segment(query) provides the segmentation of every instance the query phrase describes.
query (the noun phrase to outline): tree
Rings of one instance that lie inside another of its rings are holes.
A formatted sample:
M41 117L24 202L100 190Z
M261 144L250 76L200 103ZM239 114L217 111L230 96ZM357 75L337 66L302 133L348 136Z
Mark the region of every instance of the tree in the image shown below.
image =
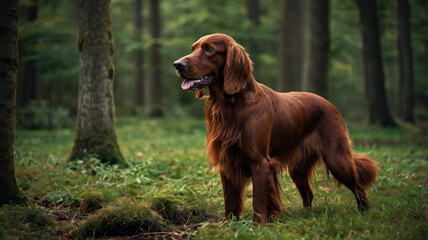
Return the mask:
M113 62L113 48L111 24L111 17L110 0L77 0L78 36L77 42L78 46L80 65L77 123L77 129L73 148L71 154L70 159L82 159L89 155L98 158L103 162L124 164L125 161L121 153L117 142L115 130L115 120L113 90L114 69Z
M410 34L410 27L409 18L410 14L409 5L407 0L398 0L397 9L397 20L398 34L397 39L399 58L399 71L398 94L398 109L397 113L398 117L406 121L410 122L414 122L413 100L414 96L413 92L413 67L412 52Z
M365 83L365 90L368 108L369 124L379 124L383 126L389 126L396 125L390 113L385 92L383 67L381 55L381 49L379 35L379 29L377 15L377 10L376 1L370 0L356 0L359 9L360 17L360 25L362 38L363 48L364 79Z
M249 37L246 39L247 41L245 48L250 55L253 62L258 63L260 62L259 56L260 48L260 44L257 38L258 38L258 30L260 23L260 18L261 12L259 4L259 0L247 0L247 4L248 18L250 21L252 30L250 34L249 32ZM254 74L257 75L258 71L255 71Z
M304 52L303 42L304 38L304 33L303 29L304 23L304 1L284 0L280 2L280 29L279 52L279 68L278 91L287 91L300 90L301 88L302 71Z
M135 72L134 87L135 85L134 94L134 107L133 111L135 112L137 107L142 107L144 103L144 74L143 67L144 63L143 52L141 44L141 37L143 25L142 11L143 9L143 0L134 0L134 20L135 40L138 44L138 46L134 52L133 60Z
M248 8L248 16L251 22L256 26L260 24L260 15L259 0L247 0Z
M14 145L15 120L16 102L16 86L18 66L18 0L0 0L0 32L0 121L0 206L11 201L18 203L25 201L25 198L17 186L13 161L14 157L13 145Z
M28 104L32 100L36 99L36 94L37 72L37 60L33 58L22 62L21 67L22 70L20 80L23 82L19 84L21 87L21 104ZM26 8L26 17L29 22L33 22L37 19L38 11L38 0L33 0L30 5ZM35 48L37 43L37 38L32 38L28 44L29 46L28 54L34 55L36 52Z
M150 31L152 39L152 42L150 50L151 54L150 55L151 82L151 105L152 103L151 116L158 117L163 116L161 89L162 91L161 74L161 64L160 47L161 49L160 41L161 25L160 21L159 4L159 0L149 0L150 10L150 24L151 26Z
M303 75L302 79L304 91L312 92L322 96L327 97L327 82L329 46L330 42L329 31L329 0L306 0L306 17L305 24L306 22L305 45L305 52L303 64Z

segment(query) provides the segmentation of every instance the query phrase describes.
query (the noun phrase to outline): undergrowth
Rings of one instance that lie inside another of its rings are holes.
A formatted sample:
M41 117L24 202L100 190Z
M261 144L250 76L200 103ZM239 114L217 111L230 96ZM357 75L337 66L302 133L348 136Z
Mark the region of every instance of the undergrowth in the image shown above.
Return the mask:
M367 213L359 214L353 194L346 187L338 188L322 174L318 174L313 186L315 197L312 209L304 209L298 192L287 173L282 176L283 194L283 215L265 226L252 224L252 187L248 187L245 200L245 212L239 221L220 222L224 213L221 183L216 173L210 172L204 148L206 135L204 121L193 119L139 119L130 117L117 119L117 131L120 149L130 165L126 168L107 165L94 158L78 161L66 162L74 140L74 130L17 130L15 144L15 162L17 182L30 201L24 206L5 205L0 210L0 239L13 239L104 238L113 237L141 239L150 238L243 239L425 239L427 230L426 197L426 157L425 140L419 129L408 126L390 129L349 125L349 130L356 152L365 152L378 162L380 170L376 183L367 193L372 207Z

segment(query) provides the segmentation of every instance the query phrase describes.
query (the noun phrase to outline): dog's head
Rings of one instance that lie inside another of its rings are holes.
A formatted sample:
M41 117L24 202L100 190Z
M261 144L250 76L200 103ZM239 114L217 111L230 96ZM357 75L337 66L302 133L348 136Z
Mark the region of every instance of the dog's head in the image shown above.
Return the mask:
M237 43L229 36L222 34L211 34L201 38L192 45L192 53L174 62L175 67L179 76L184 79L181 85L182 89L196 91L196 97L202 97L202 88L210 86L216 86L222 89L226 94L231 95L235 94L246 87L252 76L252 62L242 46Z

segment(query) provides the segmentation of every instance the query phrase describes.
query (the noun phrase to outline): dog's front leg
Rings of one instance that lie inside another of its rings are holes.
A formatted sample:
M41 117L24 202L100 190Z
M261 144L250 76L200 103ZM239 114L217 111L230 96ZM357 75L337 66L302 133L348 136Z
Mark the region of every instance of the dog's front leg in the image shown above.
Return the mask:
M254 214L253 221L259 223L263 224L267 222L267 193L267 180L269 173L269 169L267 163L264 161L258 162L253 164L251 168L252 172L253 190L253 206Z
M239 218L242 213L244 208L243 204L243 200L246 181L242 179L238 181L232 181L224 172L220 172L223 189L224 200L225 208L225 216L223 222L232 217L232 215L239 219Z
M254 213L253 222L265 224L268 221L272 220L271 218L279 215L281 211L281 207L279 191L279 184L276 173L275 168L271 166L267 160L265 158L260 162L254 163L251 168L252 173L253 189L253 207Z

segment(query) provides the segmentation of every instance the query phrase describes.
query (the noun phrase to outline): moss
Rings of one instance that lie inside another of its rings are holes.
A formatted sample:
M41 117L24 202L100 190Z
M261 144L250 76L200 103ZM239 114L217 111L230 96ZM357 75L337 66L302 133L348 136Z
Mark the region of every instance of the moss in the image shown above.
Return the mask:
M94 137L90 138L76 138L73 149L69 159L70 161L80 159L85 160L85 159L93 157L101 160L102 163L114 164L118 164L122 167L126 167L127 163L120 151L119 147L116 140L105 138L101 138Z
M159 198L154 198L151 205L151 208L159 213L166 220L174 224L178 225L185 224L187 220L188 216L187 215L188 211L182 207L178 208L178 203L174 198L158 197Z
M32 206L27 209L25 220L40 227L44 227L53 226L55 223L51 216L46 212L46 211L34 206Z
M47 211L39 208L34 205L27 206L17 205L5 205L0 208L0 240L5 236L6 240L10 238L10 236L14 236L18 239L34 239L36 236L31 236L33 232L38 232L38 239L43 239L43 235L48 239L52 230L55 226L55 222L52 217Z
M93 213L100 209L104 207L117 197L117 193L116 190L100 189L91 189L84 192L80 195L81 203L79 210L86 213Z
M215 217L207 213L205 209L201 207L196 205L194 201L190 201L185 203L183 202L180 203L177 199L178 196L166 195L162 196L153 198L151 205L151 208L159 213L164 219L173 224L178 225L182 225L192 223L198 223Z
M99 210L88 218L84 223L72 232L72 236L79 239L84 239L90 237L121 236L129 236L147 232L154 232L169 231L170 229L155 212L151 211L149 207L145 203L137 202L133 199L128 197L129 198L122 198L112 205Z
M89 191L82 194L83 198L81 202L81 206L80 206L79 210L86 213L91 213L95 212L99 209L103 208L104 205L105 207L106 202L101 192L93 191Z

